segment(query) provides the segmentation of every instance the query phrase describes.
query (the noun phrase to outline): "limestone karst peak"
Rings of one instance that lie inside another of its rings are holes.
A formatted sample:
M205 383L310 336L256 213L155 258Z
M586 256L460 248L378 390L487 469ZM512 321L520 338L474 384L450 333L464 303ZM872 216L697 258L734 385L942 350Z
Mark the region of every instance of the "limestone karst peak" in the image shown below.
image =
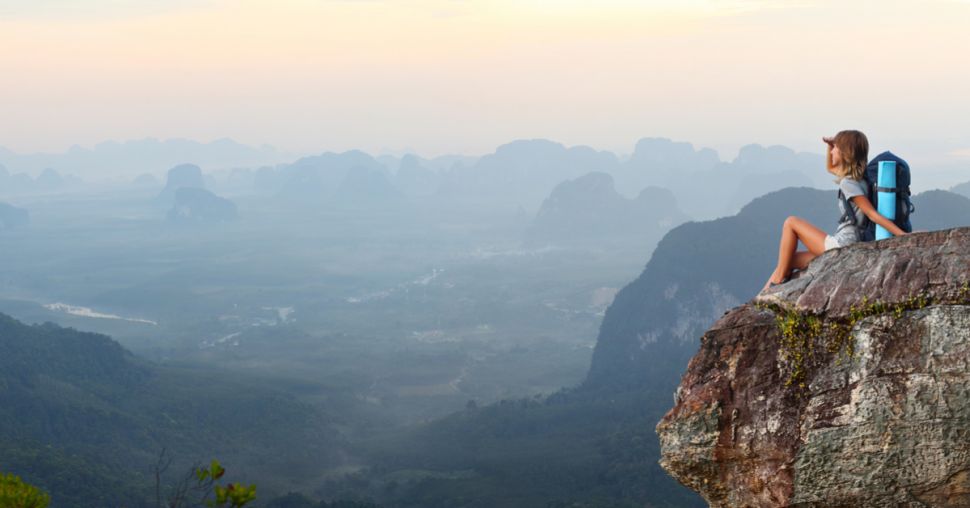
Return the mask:
M689 365L675 396L675 405L656 427L661 441L661 465L680 482L702 494L712 507L839 506L970 506L970 344L970 227L914 235L830 251L816 260L799 278L726 313L702 338L700 349Z

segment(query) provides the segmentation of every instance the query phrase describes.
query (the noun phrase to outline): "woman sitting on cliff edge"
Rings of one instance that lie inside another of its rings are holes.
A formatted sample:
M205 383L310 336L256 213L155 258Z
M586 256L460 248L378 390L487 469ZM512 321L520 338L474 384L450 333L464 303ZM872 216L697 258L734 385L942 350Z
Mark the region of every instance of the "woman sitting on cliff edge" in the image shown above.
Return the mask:
M785 220L782 231L777 266L762 290L788 281L793 269L805 269L811 260L828 250L848 246L861 240L861 231L865 229L867 219L880 225L896 236L907 234L875 209L868 197L868 184L864 176L867 162L869 145L866 136L861 132L854 130L844 130L830 138L824 136L823 140L827 145L826 167L828 171L837 177L836 181L850 206L855 219L845 210L842 199L838 200L841 218L835 235L829 235L802 218L791 216ZM807 247L808 251L797 251L799 240Z

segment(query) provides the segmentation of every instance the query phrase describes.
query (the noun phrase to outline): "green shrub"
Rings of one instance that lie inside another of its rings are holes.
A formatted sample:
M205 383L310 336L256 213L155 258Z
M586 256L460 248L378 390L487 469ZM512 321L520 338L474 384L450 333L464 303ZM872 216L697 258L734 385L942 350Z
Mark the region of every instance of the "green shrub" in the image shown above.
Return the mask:
M50 501L50 497L38 488L23 482L20 478L12 474L0 474L0 507L7 508L46 508Z

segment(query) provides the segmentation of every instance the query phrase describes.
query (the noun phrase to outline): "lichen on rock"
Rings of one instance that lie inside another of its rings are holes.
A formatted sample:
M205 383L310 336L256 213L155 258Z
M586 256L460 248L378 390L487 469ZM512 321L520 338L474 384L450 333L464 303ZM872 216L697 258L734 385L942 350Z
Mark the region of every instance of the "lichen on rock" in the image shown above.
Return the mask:
M661 441L661 465L680 482L702 494L712 506L737 507L803 506L807 507L970 506L970 228L960 228L856 245L828 252L814 261L798 278L728 312L702 337L700 349L689 365L675 397L675 405L656 427Z

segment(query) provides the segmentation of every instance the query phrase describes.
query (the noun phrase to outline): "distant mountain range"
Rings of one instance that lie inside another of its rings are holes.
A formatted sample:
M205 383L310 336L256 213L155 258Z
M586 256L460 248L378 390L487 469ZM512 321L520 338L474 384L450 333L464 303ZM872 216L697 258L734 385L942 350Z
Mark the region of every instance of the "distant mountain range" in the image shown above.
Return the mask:
M618 243L635 244L649 251L668 230L689 218L679 209L672 191L658 187L646 187L634 200L623 197L615 190L613 177L605 173L594 172L559 184L542 204L527 234L527 242L531 244L576 245L598 244L603 248L613 248Z
M122 142L106 141L89 149L75 146L62 153L17 154L0 146L0 191L0 195L51 189L108 175L121 176L128 181L138 174L157 174L175 165L191 163L204 168L209 188L217 192L270 194L307 203L334 198L350 167L359 166L381 172L402 195L411 198L433 198L438 201L522 208L533 214L557 185L595 171L613 176L618 193L631 198L647 186L672 190L683 212L698 220L731 215L756 196L786 187L801 186L828 188L831 178L825 170L822 154L797 152L782 146L746 145L732 161L722 161L714 150L664 138L642 138L628 157L582 145L569 147L546 139L517 140L497 147L494 152L480 156L446 155L427 159L413 154L371 156L361 151L331 152L296 159L269 146L252 147L225 138L207 143L181 139L160 140L149 138ZM957 193L970 193L966 183L952 188ZM376 189L375 198L387 190Z
M471 166L457 168L446 174L438 195L443 198L475 203L498 203L535 210L556 185L566 180L576 178L591 172L614 173L619 163L617 156L611 152L595 150L584 146L570 147L548 140L537 139L515 141L498 147L494 153L483 156Z
M795 152L785 147L749 145L742 148L737 158L730 162L722 162L712 149L695 149L690 143L676 142L663 138L645 138L638 142L632 156L623 161L613 153L582 146L569 147L547 140L520 140L499 147L494 154L483 156L473 165L444 174L439 196L466 201L517 205L533 211L557 184L592 172L605 173L613 176L620 194L633 196L645 187L654 186L672 190L685 214L699 219L730 215L751 199L767 192L790 186L825 186L829 183L822 155Z
M419 198L430 196L437 192L442 180L442 175L451 168L435 170L432 161L426 161L414 155L404 155L398 162L394 178L395 186L407 196ZM458 168L462 165L462 161L457 161Z
M238 143L229 139L221 139L206 143L183 139L160 140L152 138L120 142L110 141L100 143L91 148L83 148L76 145L61 153L44 153L22 154L0 147L0 163L6 166L11 172L36 173L46 168L52 168L62 173L73 173L86 180L95 179L106 175L117 176L125 175L129 178L142 173L156 173L181 163L194 163L211 170L236 167L252 167L283 162L293 158L267 145L255 147Z
M266 190L288 202L311 204L320 204L333 200L353 168L380 173L385 175L389 174L389 170L369 155L363 152L354 150L341 153L328 152L320 155L302 158L290 164L285 165L261 178L257 178L256 183L269 186Z
M267 146L256 148L225 139L205 144L186 140L144 140L102 143L91 149L73 147L65 153L20 155L0 148L0 163L8 167L0 176L24 189L57 186L56 175L72 173L82 176L108 174L123 175L129 183L134 175L158 173L179 164L192 164L204 169L205 186L216 193L258 194L278 197L289 203L340 203L405 198L436 203L521 209L534 214L558 184L594 172L612 175L618 194L632 199L645 187L659 187L672 191L681 210L695 220L731 215L756 196L781 188L795 186L826 187L830 183L821 154L799 153L782 146L747 145L733 161L721 161L716 151L662 138L641 138L628 158L586 146L568 146L545 139L517 140L497 147L495 152L478 157L455 155L425 158L414 155L374 157L362 151L328 152L285 162L289 157ZM361 181L344 182L352 167L366 168L373 190ZM53 171L37 178L37 183L28 185L29 174L48 170ZM348 198L339 195L342 189L352 189L356 194ZM397 190L390 192L387 182Z
M731 214L752 198L783 187L802 185L828 185L821 155L798 153L784 147L745 146L734 161L722 163L712 149L695 150L692 145L661 138L648 138L640 141L629 159L624 161L611 152L595 150L585 146L568 147L549 140L519 140L498 147L495 152L478 158L444 157L430 160L411 155L375 158L363 152L328 153L304 158L277 168L264 168L257 173L254 184L259 192L275 194L289 201L316 203L346 200L338 195L352 167L366 168L371 175L380 173L405 197L435 202L536 211L559 184L592 173L609 174L616 183L618 194L633 198L645 187L670 189L676 198L682 211L691 217L707 218ZM363 197L376 201L382 196L392 196L382 178L372 178L375 188L355 184L356 200Z
M333 197L334 200L345 207L364 208L384 207L396 205L403 200L404 196L401 190L394 186L386 170L371 167L355 166L349 169L340 183Z
M951 188L950 191L970 198L970 181L957 185Z
M82 182L72 175L63 176L54 169L44 168L36 178L24 173L16 173L12 174L0 163L0 196L12 196L22 194L32 194L45 193L64 190L78 185Z

